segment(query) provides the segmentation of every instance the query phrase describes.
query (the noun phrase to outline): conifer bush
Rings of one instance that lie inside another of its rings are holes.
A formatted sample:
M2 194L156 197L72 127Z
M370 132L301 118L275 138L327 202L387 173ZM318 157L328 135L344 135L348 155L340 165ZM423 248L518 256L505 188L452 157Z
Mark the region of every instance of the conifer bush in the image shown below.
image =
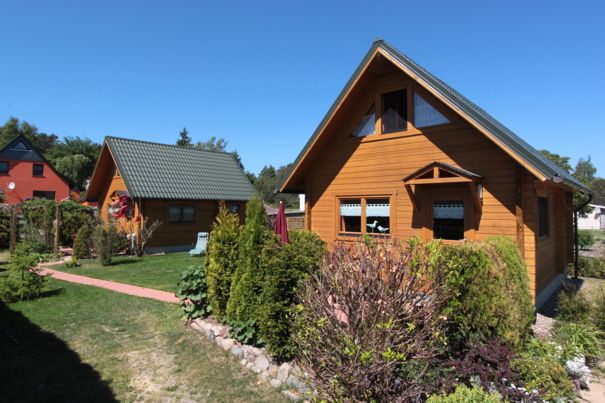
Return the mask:
M227 305L230 296L232 280L239 261L239 239L241 228L239 221L239 216L230 212L222 202L219 211L210 234L206 259L206 271L208 291L208 298L213 309L213 314L220 320L224 320L226 315Z
M290 231L288 244L266 243L261 253L261 258L265 276L261 298L261 303L258 315L259 336L266 343L269 353L275 358L282 360L292 359L295 354L296 347L291 339L291 332L293 321L293 305L296 300L295 296L301 282L306 279L308 275L316 272L326 252L326 243L316 234L309 231Z
M512 346L521 346L529 335L534 318L534 308L529 290L529 281L525 263L515 242L511 238L499 237L480 242L457 246L444 246L442 257L447 271L447 281L452 297L444 311L449 323L448 335L453 348L461 348L472 343L479 343L495 338Z
M91 227L89 224L85 224L80 227L77 233L74 243L73 252L73 256L78 259L83 259L91 257L91 250L93 246L92 234L93 232Z
M264 274L261 262L261 250L267 242L273 242L274 238L272 232L269 227L263 201L257 198L249 201L247 205L245 225L240 236L238 265L232 281L230 296L227 306L227 316L231 321L245 322L252 320L256 320L261 302L260 298L264 281Z
M36 267L39 261L40 255L36 253L31 253L29 246L21 247L19 243L11 257L6 279L0 282L0 300L7 302L12 302L31 299L34 299L40 296L45 286L46 278L40 274L40 270Z

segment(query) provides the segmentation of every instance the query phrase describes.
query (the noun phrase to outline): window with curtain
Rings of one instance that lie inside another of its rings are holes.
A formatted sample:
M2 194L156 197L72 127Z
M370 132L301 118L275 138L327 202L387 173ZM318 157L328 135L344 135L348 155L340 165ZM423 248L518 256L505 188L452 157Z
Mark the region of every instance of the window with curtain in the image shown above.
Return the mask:
M168 221L171 223L191 223L195 222L195 218L196 212L195 206L187 205L173 205L168 207Z
M368 110L364 115L356 128L353 132L353 137L364 137L375 133L375 107L373 103Z
M366 207L365 211L366 217L366 232L372 234L390 234L390 202L388 198L380 198L376 199L368 198L366 201Z
M381 95L382 112L381 114L382 128L382 133L390 133L404 131L407 129L407 94L406 90L399 90L387 93Z
M342 199L340 202L340 232L355 233L361 233L361 199Z
M444 124L449 123L449 120L442 114L438 111L418 94L414 94L414 126L418 128L426 127Z
M433 239L454 240L460 240L464 239L464 201L453 200L451 201L435 201L433 205Z
M538 197L538 238L547 237L550 235L549 222L549 201L548 197Z

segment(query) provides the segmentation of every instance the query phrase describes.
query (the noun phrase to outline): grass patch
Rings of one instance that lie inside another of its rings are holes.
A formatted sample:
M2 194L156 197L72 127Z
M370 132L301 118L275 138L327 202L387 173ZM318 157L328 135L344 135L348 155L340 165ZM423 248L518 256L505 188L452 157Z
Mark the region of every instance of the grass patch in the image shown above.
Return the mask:
M236 359L195 332L184 326L178 306L116 293L103 289L62 282L51 278L46 295L41 299L8 305L0 304L0 400L13 401L182 401L283 401L282 395L268 387L257 385L255 375L243 371Z
M98 260L91 259L81 260L81 266L73 268L62 266L55 267L58 270L90 277L130 284L166 291L175 292L182 271L192 265L203 263L203 258L189 256L187 253L173 253L162 255L137 257L125 256L114 257L111 266L102 266Z

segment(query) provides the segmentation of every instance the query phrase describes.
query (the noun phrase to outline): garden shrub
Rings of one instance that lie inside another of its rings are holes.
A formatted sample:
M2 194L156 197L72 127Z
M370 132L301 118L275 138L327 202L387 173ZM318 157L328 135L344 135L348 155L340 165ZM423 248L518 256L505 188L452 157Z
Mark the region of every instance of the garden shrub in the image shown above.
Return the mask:
M17 249L11 257L11 261L8 270L8 275L3 282L0 283L0 299L6 302L12 302L37 298L41 295L46 281L45 277L40 275L40 270L36 268L39 261L39 255L35 253L26 253L26 249L22 248L21 250Z
M563 288L559 294L557 301L556 314L558 320L572 322L588 322L591 314L591 305L585 295L576 291L573 286L566 285Z
M246 222L240 236L238 266L234 274L231 286L230 296L227 306L227 316L232 320L243 322L257 319L260 303L260 298L264 281L264 276L260 253L264 245L268 242L273 242L273 235L269 227L262 199L253 199L248 202L246 212Z
M176 295L180 300L180 305L187 319L193 319L203 317L207 317L211 312L211 308L208 299L208 293L206 279L206 272L204 264L199 264L188 268L181 273L180 280L177 287Z
M230 212L222 202L218 214L213 225L208 244L206 260L206 272L208 287L208 298L213 308L213 314L219 320L224 320L226 315L227 306L231 290L232 279L237 267L239 259L239 239L241 228L239 221L239 216Z
M579 230L578 233L578 245L580 249L584 250L588 249L592 246L593 246L596 241L596 240L595 236L593 232L588 230Z
M579 256L578 266L579 270L579 275L584 277L588 277L601 279L605 279L605 258L600 258L584 256Z
M458 385L452 393L447 395L445 394L428 396L427 403L476 403L480 402L485 403L501 403L501 396L494 392L490 393L477 386L471 388L465 385Z
M563 359L568 360L573 358L579 354L583 355L586 359L588 364L591 365L597 362L602 358L604 353L602 340L603 334L597 329L590 324L566 322L557 322L554 327L553 332L553 341L563 347Z
M124 243L129 243L124 234L119 232L113 219L109 218L107 224L102 224L96 225L93 231L93 245L98 258L103 266L111 265L113 255L119 250L124 247Z
M244 344L251 345L260 345L258 327L255 319L251 319L244 321L240 321L227 319L227 324L229 327L229 336L238 341Z
M292 306L295 302L296 293L300 283L310 274L316 272L326 252L325 242L315 233L307 231L290 231L288 244L266 243L261 252L261 259L265 275L258 318L260 337L267 346L269 353L279 360L287 360L293 358L296 348L290 337L293 319Z
M63 245L68 246L72 246L77 233L82 226L87 225L92 225L94 218L92 209L72 200L65 200L60 205L61 217L60 238Z
M73 250L73 257L80 259L89 258L91 257L91 252L93 245L93 231L91 225L87 224L83 224L80 228L77 233L74 243Z
M595 294L593 298L594 305L593 309L592 318L594 324L601 332L605 332L605 288L600 288Z
M4 205L0 205L0 247L8 247L10 243L10 234L11 230L10 225L12 213L11 207Z
M549 401L557 401L561 399L573 399L574 395L574 386L562 364L562 349L556 344L552 342L546 342L532 338L528 342L521 353L511 363L511 367L516 371L518 371L525 385L528 390L537 390L541 397Z
M55 204L54 200L36 199L31 199L24 202L21 206L21 211L23 218L23 228L20 229L24 240L29 242L46 245L50 251L54 243L54 226L53 222L55 219Z
M337 243L315 273L310 275L299 290L295 330L292 336L298 348L298 358L302 369L314 375L314 385L318 399L334 401L405 401L417 399L424 394L422 382L430 361L442 353L445 341L443 336L444 320L440 315L442 303L449 297L436 279L430 249L436 247L416 248L413 255L409 249L379 242L374 248L360 242L350 247Z
M498 339L513 346L520 346L528 336L534 319L534 308L529 290L529 281L525 263L515 242L511 238L500 237L489 239L483 242L470 243L459 246L445 246L441 257L447 268L447 283L452 296L444 311L449 323L448 335L453 348L462 348L470 343L478 343L494 338Z
M25 239L21 241L15 246L21 251L19 252L13 252L13 254L17 253L18 254L33 254L44 255L48 254L52 252L52 244L46 243L39 241L31 241Z

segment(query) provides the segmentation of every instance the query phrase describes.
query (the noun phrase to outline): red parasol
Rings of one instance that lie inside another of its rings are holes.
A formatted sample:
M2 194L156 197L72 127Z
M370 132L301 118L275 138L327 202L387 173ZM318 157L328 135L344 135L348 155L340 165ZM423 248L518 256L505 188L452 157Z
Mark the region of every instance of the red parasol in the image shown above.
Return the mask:
M281 243L289 243L288 235L287 222L285 212L285 208L283 202L280 201L280 203L274 225L274 233L280 236Z

